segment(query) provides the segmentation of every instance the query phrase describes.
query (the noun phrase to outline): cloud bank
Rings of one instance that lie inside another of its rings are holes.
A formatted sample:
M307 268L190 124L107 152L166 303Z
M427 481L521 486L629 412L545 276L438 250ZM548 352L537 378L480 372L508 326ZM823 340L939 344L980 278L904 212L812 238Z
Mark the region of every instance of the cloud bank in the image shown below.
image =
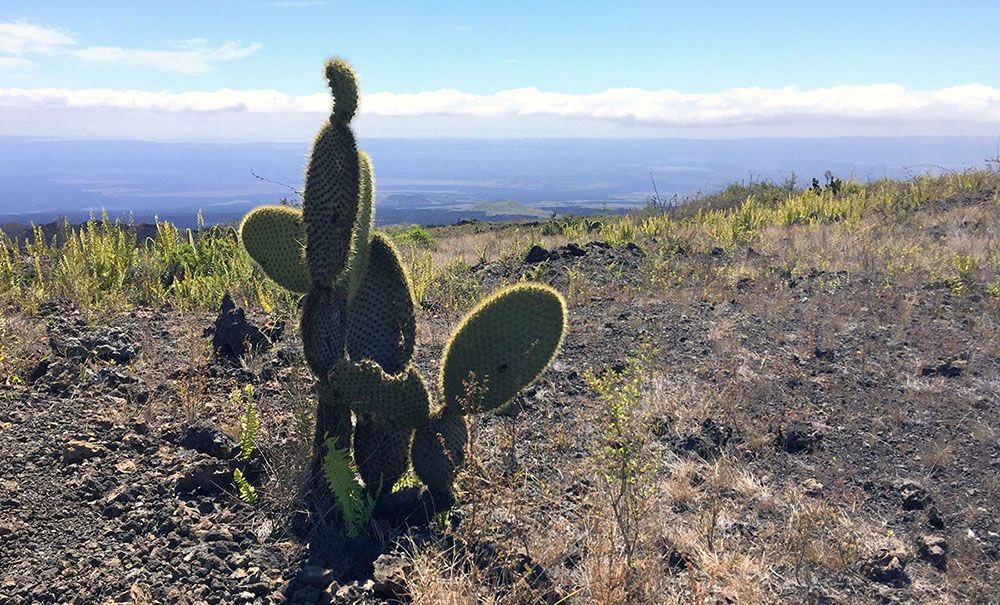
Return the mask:
M564 94L523 87L482 96L451 89L403 94L379 92L363 96L359 121L374 128L374 136L407 134L407 126L432 125L444 129L443 136L631 136L809 136L926 134L931 135L1000 135L1000 89L974 84L931 90L912 90L893 84L806 89L737 88L714 93L617 88L591 94ZM289 125L278 140L300 140L312 129L302 130L302 124L312 124L331 107L327 93L296 96L269 89L165 92L135 90L39 88L0 88L0 111L25 117L19 126L8 120L0 122L0 134L58 134L24 132L26 123L40 123L43 115L63 124L75 117L102 122L101 116L114 116L116 131L134 124L134 137L148 136L148 121L153 118L174 124L189 124L192 131L198 131L197 125L212 122L215 135L238 140L275 140L274 132L254 132L254 121L274 129ZM235 54L248 51L233 47L223 52ZM223 132L230 121L236 130L227 135Z
M245 44L235 41L226 41L214 47L205 39L184 40L174 43L170 49L146 49L111 46L99 46L81 47L73 37L59 30L41 26L22 20L10 22L0 22L0 69L23 68L35 63L29 57L73 56L88 64L113 64L131 67L147 68L186 75L197 75L209 72L215 63L245 58L258 51L262 47L259 43Z

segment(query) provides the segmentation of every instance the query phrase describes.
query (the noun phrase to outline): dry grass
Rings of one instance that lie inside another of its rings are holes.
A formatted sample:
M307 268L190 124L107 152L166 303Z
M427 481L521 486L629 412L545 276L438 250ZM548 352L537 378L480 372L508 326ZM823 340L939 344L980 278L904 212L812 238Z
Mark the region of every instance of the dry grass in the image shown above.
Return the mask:
M521 412L478 419L456 513L423 535L404 537L410 595L417 604L624 603L694 603L867 602L886 589L865 576L865 566L882 552L900 552L914 581L901 598L939 603L990 602L999 572L982 555L996 483L977 464L1000 432L996 413L1000 348L1000 208L997 173L980 171L904 182L852 183L842 198L817 198L774 189L735 189L682 212L602 218L601 232L547 233L548 223L431 229L432 244L400 246L421 305L420 347L438 350L458 316L498 281L537 278L559 283L570 303L572 349L562 355L578 376L549 384ZM269 483L258 488L266 507L290 509L311 450L312 408L309 378L298 359L260 392L261 435L271 470ZM241 385L200 382L209 356L199 329L172 333L174 367L141 356L133 371L174 388L152 398L148 406L175 407L177 420L208 416L232 427L237 411L223 407L227 391ZM914 539L926 530L926 512L902 517L891 483L900 477L933 483L948 521L949 567L940 573L917 561ZM622 267L563 263L525 267L520 260L533 243L550 248L595 239L638 244L646 253L636 275L622 275ZM631 396L626 430L611 437L609 401L583 383L586 369L601 377L645 342L659 350L641 361L642 388ZM44 338L18 313L3 316L0 379L24 375L33 342ZM793 455L776 448L776 431L797 422L823 431L827 443L810 454ZM634 440L635 484L610 472L608 449L621 446L620 438ZM947 360L962 365L962 376L949 378L921 373ZM622 516L622 485L641 497ZM482 264L496 270L487 278L469 268ZM250 360L249 369L262 372L264 360ZM750 203L735 194L766 194ZM181 379L166 379L180 362ZM710 426L726 437L713 443ZM540 582L534 564L548 576Z
M950 473L970 446L958 436L986 445L1000 430L995 420L954 408L957 403L994 391L998 322L971 311L979 303L995 311L1000 273L1000 206L995 197L972 203L934 203L953 195L981 196L980 188L998 186L996 173L867 185L867 201L844 220L759 225L748 238L734 242L709 223L682 219L665 227L633 221L634 239L648 252L640 289L618 290L613 297L636 304L669 303L675 317L702 317L685 336L707 349L699 356L650 362L641 403L640 426L652 461L648 491L644 490L633 557L626 556L628 539L615 519L613 483L603 481L598 446L608 415L594 394L577 401L578 416L527 436L512 446L523 458L544 452L559 466L536 480L524 481L532 462L505 476L500 447L508 418L483 425L479 483L467 483L464 499L480 510L452 531L464 538L493 536L510 553L525 553L551 573L569 603L771 603L830 598L837 602L865 602L880 589L864 572L882 552L899 553L914 581L905 594L922 602L985 602L989 588L972 570L983 565L974 541L952 537L953 561L946 573L923 573L913 541L921 526L886 515L862 487L880 456L902 455L913 475L930 479ZM833 439L852 434L876 459L847 459L834 450L797 458L774 450L774 427L795 422L818 426ZM423 565L414 582L426 602L491 602L476 594L456 561L419 550L412 556ZM437 266L487 250L489 260L499 260L502 236L490 231L451 239L437 234L434 255ZM592 298L610 295L593 276L569 265L560 269L573 314L588 314ZM677 443L700 432L707 418L735 435L709 458L678 451ZM960 356L975 376L952 382L919 377L921 367ZM914 419L929 413L940 419L944 434L914 433ZM567 238L540 234L507 245L525 250L530 241L552 249ZM805 295L789 296L790 284L809 284ZM818 363L836 364L830 375L810 368ZM678 346L673 340L652 340L658 348ZM608 218L604 236L621 228ZM656 243L640 233L660 229ZM719 245L727 250L720 258L708 254ZM499 586L491 598L514 594ZM677 254L678 239L689 252Z

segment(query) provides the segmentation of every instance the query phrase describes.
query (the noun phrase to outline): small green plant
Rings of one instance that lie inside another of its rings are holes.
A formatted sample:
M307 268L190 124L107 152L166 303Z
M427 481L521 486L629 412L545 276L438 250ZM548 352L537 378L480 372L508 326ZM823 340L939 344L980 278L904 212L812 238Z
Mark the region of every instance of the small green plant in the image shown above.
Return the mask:
M247 462L253 454L260 426L260 421L256 406L253 387L248 384L242 389L234 389L229 396L230 405L241 409L239 417L240 430L239 441L240 452L238 457L240 461ZM256 504L258 497L255 487L250 483L241 469L236 467L233 474L233 481L240 499L247 504L252 505Z
M349 448L338 448L335 438L331 437L325 441L325 453L322 465L323 476L341 512L345 527L345 534L351 538L357 537L362 529L369 523L375 506L375 496L367 492L356 478L358 471L351 458Z
M626 571L625 589L631 600L640 600L637 595L640 567L637 560L640 551L643 520L648 510L654 490L652 479L655 469L650 451L645 408L647 387L649 380L647 374L653 351L649 346L643 346L636 355L630 357L621 373L611 370L599 376L588 370L584 378L604 405L607 412L608 422L604 429L603 437L593 452L595 461L608 492L608 501L620 542Z
M258 498L256 490L252 484L248 481L241 470L238 468L235 469L233 478L240 500L249 505L256 505Z
M398 244L402 246L409 246L423 248L430 248L433 244L433 238L427 229L418 225L411 225L402 230L392 233L393 240Z
M979 269L979 265L976 259L972 255L959 254L955 254L952 259L952 263L955 274L951 282L952 291L958 296L963 296L974 283Z
M995 281L987 285L987 293L991 296L995 298L1000 298L1000 277Z
M236 388L230 395L230 403L242 407L242 411L239 417L240 429L240 459L244 461L249 460L253 453L260 425L260 421L254 397L254 391L252 385L247 384L242 390Z

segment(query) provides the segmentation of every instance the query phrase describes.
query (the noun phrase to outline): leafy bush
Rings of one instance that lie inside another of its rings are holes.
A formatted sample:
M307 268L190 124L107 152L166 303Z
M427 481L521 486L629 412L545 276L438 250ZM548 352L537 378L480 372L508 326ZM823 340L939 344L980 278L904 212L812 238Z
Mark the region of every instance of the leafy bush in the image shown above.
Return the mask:
M418 225L411 225L400 231L389 233L396 243L402 246L428 248L432 246L434 242L433 238L427 229Z

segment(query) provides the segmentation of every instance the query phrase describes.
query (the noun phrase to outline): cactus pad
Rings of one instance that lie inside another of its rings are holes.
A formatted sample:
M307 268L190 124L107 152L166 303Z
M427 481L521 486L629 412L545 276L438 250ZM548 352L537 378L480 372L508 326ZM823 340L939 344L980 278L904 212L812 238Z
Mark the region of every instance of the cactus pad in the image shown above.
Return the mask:
M308 291L310 282L304 256L306 232L301 211L285 206L265 206L254 209L246 216L240 227L240 238L249 255L256 261L270 278L283 287L294 292L304 293Z
M413 429L409 427L401 427L393 422L374 418L367 415L359 415L354 430L354 460L369 492L374 493L380 490L387 494L409 468L409 457L410 443Z
M359 83L355 72L347 61L339 57L335 57L327 60L324 67L326 79L334 100L334 106L331 121L350 122L356 112L359 99Z
M465 418L455 408L442 408L414 433L411 451L413 469L418 478L435 494L451 496L456 470L464 464L466 445L468 441L468 428Z
M359 201L359 160L353 132L346 123L327 124L316 137L307 169L303 205L303 214L307 229L306 257L311 278L318 286L330 286L343 270L348 258Z
M370 158L364 151L358 150L359 168L359 203L351 245L351 255L348 261L348 300L353 299L367 270L369 250L374 216L374 176Z
M475 381L480 396L468 412L492 411L504 406L524 387L531 383L548 366L561 343L564 334L566 310L562 297L552 288L536 284L519 284L502 289L481 303L469 313L455 330L443 353L441 381L446 406L462 406L466 397L466 381Z
M398 425L414 428L425 422L429 414L430 399L426 386L418 371L411 367L403 373L388 376L375 362L367 360L359 363L346 361L338 365L329 375L329 381L357 414L368 414L380 420L391 419Z
M412 357L416 325L413 299L408 280L397 253L386 236L376 233L371 242L367 270L356 294L350 304L347 331L347 349L351 359L357 361L368 359L375 361L389 374L401 373Z
M304 355L313 372L323 378L339 363L345 359L344 341L346 313L346 291L340 284L332 288L313 289L302 299L302 313L300 324Z

